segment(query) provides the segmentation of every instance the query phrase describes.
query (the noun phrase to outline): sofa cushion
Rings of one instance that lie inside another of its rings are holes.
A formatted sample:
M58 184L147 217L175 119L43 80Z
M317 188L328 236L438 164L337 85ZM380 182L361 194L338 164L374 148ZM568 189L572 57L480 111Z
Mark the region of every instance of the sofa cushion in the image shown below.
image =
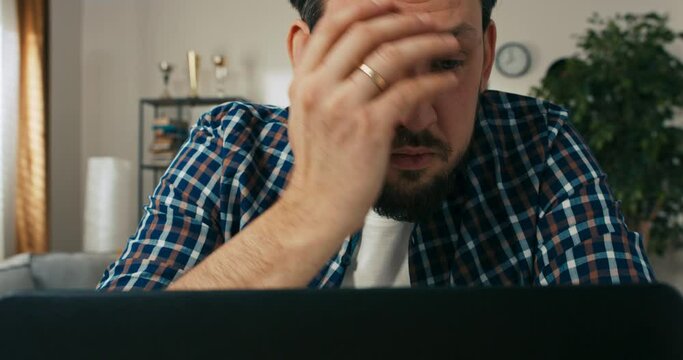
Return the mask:
M35 281L35 289L95 289L101 278L105 270L116 258L117 254L97 254L77 253L73 254L55 253L33 257L32 264L33 277Z
M35 290L35 284L32 276L31 267L31 255L27 254L21 254L8 259L0 263L0 295L7 295L14 292L20 291L31 290Z

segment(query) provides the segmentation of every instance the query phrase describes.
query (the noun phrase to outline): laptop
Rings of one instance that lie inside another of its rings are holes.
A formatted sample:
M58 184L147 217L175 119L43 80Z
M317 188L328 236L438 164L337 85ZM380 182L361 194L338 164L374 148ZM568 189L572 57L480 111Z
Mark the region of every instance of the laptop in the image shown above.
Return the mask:
M0 357L4 359L40 358L45 359L159 359L163 358L204 359L316 358L321 359L385 359L389 358L510 359L683 359L683 300L677 291L665 285L516 288L319 290L203 292L154 292L104 293L67 291L17 294L0 299Z

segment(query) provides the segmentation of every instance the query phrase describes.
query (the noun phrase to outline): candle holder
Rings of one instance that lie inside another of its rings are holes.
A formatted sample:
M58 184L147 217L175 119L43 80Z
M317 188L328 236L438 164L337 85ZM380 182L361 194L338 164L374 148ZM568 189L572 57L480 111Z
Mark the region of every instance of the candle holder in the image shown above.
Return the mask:
M213 58L213 62L215 66L215 71L214 73L216 81L216 92L219 97L225 97L226 94L225 89L225 80L228 74L228 63L227 58L223 55L215 55Z
M167 61L164 60L159 63L159 69L162 74L164 87L163 91L160 98L167 99L171 98L169 87L170 77L174 69L173 65Z

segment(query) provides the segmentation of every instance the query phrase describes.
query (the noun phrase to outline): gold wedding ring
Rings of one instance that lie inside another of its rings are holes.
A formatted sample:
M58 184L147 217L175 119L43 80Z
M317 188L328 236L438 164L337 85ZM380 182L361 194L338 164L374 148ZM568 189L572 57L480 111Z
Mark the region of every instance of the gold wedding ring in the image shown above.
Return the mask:
M384 91L387 87L387 82L383 76L369 66L364 63L357 68L362 72L370 78L380 91Z

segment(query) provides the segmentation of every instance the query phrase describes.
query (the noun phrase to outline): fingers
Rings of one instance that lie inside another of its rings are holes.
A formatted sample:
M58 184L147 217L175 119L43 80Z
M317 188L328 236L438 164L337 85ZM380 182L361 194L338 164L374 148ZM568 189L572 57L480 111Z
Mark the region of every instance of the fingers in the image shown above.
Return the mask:
M336 0L330 0L324 16L310 39L297 70L298 81L293 82L289 95L304 109L329 109L332 113L362 108L361 122L368 118L374 118L379 124L367 124L372 127L384 127L386 136L421 103L428 101L458 84L454 72L431 73L430 63L435 60L456 58L460 50L460 44L452 34L437 33L443 30L426 15L391 13L397 10L392 0L348 1L336 8ZM381 94L377 85L370 77L356 70L361 63L366 63L391 85ZM318 92L322 83L329 91L322 102ZM323 123L329 122L336 123L337 116L322 116Z
M377 126L384 130L380 132L385 134L393 132L396 127L406 121L408 116L413 113L419 104L429 101L444 92L454 88L458 85L458 80L455 74L451 72L445 72L441 73L432 73L404 79L396 83L386 91L369 104L368 112L372 121L378 121Z
M330 50L327 56L323 62L323 66L331 80L345 79L351 72L355 71L356 67L364 61L368 55L384 44L408 37L435 31L436 27L426 14L408 15L390 14L352 25L349 29Z
M430 71L431 64L434 60L455 58L460 55L461 49L458 41L451 33L441 35L422 35L397 41L383 45L364 62L382 76L386 82L390 85L408 76L415 76L413 73L417 63ZM365 74L356 71L350 75L350 80L342 87L353 86L353 90L348 90L350 95L348 100L352 103L356 104L375 97L380 91Z
M358 1L334 11L327 11L330 15L322 17L315 31L315 36L311 36L311 40L306 49L299 68L304 73L314 70L325 58L329 50L347 30L352 24L379 16L395 10L395 6L392 0L372 0L370 1Z

